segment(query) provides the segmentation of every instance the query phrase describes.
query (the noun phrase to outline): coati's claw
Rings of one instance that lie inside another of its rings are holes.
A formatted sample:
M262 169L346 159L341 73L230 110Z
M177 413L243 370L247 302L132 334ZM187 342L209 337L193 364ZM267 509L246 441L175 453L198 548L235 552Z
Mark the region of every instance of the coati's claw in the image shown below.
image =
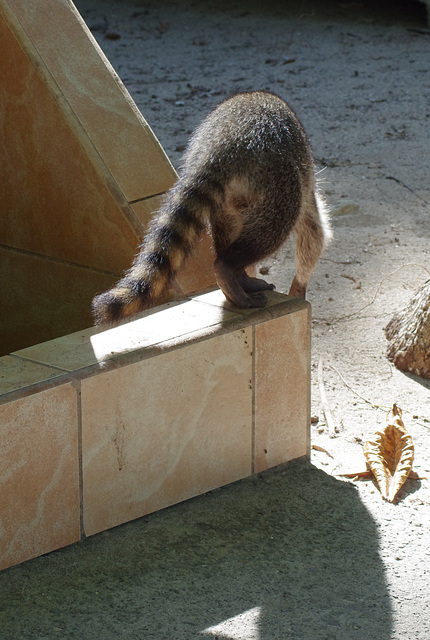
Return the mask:
M247 276L245 278L241 277L238 279L239 283L245 292L249 293L261 291L273 290L275 289L275 285L267 282L263 279Z

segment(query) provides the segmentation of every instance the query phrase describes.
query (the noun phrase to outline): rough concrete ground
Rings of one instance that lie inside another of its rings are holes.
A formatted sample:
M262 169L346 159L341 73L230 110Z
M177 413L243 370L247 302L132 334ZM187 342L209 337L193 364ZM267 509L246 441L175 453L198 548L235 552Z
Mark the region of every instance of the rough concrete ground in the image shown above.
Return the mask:
M391 635L392 606L379 544L377 524L353 486L335 479L305 462L297 461L280 470L236 484L91 538L77 545L0 573L2 595L2 638L28 640L36 638L123 639L137 640L235 638L247 640L292 639L377 639L420 637L426 636Z
M312 413L319 419L312 429L312 443L330 452L312 451L312 464L301 461L150 516L0 574L0 638L13 640L64 638L184 639L211 638L306 640L428 640L430 636L429 574L430 564L430 383L401 373L387 361L383 327L429 276L430 236L430 41L423 5L412 2L248 2L237 0L201 3L190 0L78 0L77 6L176 166L191 131L212 106L234 91L261 88L277 92L295 108L312 140L323 190L333 211L334 241L318 266L308 289L313 308ZM362 441L383 422L386 409L397 401L415 444L415 468L421 480L408 480L396 506L383 501L372 482L342 480L337 473L363 470ZM288 290L293 274L293 243L264 263L279 290ZM325 387L338 431L335 438L329 438L319 398L317 364L323 358Z

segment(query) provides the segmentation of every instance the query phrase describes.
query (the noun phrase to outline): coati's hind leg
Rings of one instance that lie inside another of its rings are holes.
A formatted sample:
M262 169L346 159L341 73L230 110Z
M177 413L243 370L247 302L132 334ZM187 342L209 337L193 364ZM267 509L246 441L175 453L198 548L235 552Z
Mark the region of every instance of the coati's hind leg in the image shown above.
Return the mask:
M263 307L267 304L267 298L262 291L274 289L274 285L261 279L249 276L245 271L246 267L257 262L262 256L257 243L252 243L244 236L239 236L225 251L218 251L218 256L214 263L214 268L217 282L227 299L235 305L242 308Z
M228 301L241 308L264 307L267 302L267 297L261 292L264 289L274 288L260 279L248 277L243 268L237 268L221 257L219 257L215 260L214 267L215 273L218 285L223 292ZM251 288L257 286L257 283L264 283L266 286L258 288Z
M295 226L294 231L296 234L296 272L288 294L294 297L305 298L306 294L307 285L317 262L324 248L331 238L332 235L324 203L317 195L312 201L311 205L301 214Z
M260 246L260 234L259 229L247 229L247 218L255 219L249 212L246 200L241 192L233 198L229 193L229 206L226 210L221 208L213 218L211 223L216 255L214 269L218 285L229 302L241 308L263 307L267 304L267 298L262 292L274 287L263 280L249 276L244 269L259 260L262 256ZM237 203L238 199L243 204L240 208Z

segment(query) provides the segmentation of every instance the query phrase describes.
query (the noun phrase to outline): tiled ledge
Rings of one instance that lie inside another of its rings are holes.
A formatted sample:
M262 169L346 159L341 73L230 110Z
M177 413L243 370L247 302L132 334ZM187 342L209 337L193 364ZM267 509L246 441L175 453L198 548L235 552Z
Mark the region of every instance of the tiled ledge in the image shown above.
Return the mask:
M0 568L11 566L120 524L297 457L309 455L310 306L306 303L271 291L266 309L238 310L228 305L217 289L146 312L133 321L109 330L89 329L33 346L0 359Z

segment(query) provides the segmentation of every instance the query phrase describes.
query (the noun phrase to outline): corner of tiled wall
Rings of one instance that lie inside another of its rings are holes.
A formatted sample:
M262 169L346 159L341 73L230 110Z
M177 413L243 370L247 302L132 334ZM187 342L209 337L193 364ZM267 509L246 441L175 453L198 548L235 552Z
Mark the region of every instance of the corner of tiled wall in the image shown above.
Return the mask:
M176 174L156 139L70 1L45 0L36 8L25 0L0 0L0 56L15 63L3 66L0 77L6 107L2 116L3 144L10 160L0 166L5 195L4 207L11 215L0 218L1 272L10 291L10 309L5 309L2 318L12 317L31 300L33 312L21 313L22 323L13 322L14 353L0 357L0 568L5 568L72 543L97 532L300 456L309 455L309 304L272 292L265 310L236 310L216 290L152 310L126 325L107 330L85 329L72 334L50 333L57 318L59 298L72 324L66 326L66 332L90 325L89 302L96 289L103 290L131 260L139 233ZM211 247L207 236L178 280L184 294L214 284ZM34 345L28 335L29 323L38 324L39 340ZM79 301L81 317L72 319Z
M267 309L237 310L227 304L220 291L213 291L176 303L169 303L122 326L104 331L89 329L22 350L0 360L0 568L11 566L130 520L309 453L309 394L310 386L309 304L272 292Z

